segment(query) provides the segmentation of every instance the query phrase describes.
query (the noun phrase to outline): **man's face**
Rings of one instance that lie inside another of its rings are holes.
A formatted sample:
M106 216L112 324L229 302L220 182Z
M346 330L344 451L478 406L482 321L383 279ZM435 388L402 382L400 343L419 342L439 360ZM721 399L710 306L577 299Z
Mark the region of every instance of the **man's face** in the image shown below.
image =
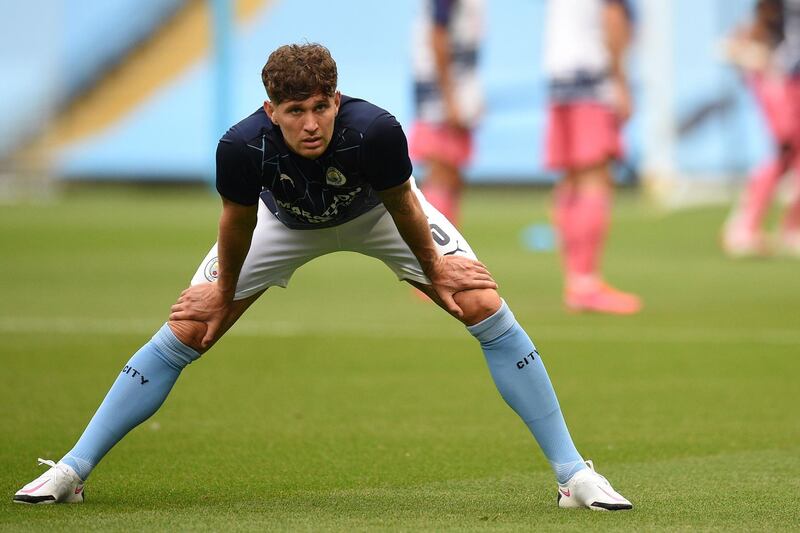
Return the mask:
M316 95L304 100L289 100L276 105L268 101L264 102L264 109L271 120L280 128L287 146L294 152L303 157L310 159L316 159L324 153L330 143L333 133L335 119L340 105L340 94L337 90L334 96Z

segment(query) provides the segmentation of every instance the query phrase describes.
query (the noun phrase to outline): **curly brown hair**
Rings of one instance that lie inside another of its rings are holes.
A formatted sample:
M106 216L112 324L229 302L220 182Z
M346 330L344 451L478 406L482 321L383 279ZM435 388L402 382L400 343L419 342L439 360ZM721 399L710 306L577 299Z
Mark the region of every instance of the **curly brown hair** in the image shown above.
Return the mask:
M279 104L285 101L303 100L318 94L334 96L337 86L337 68L336 64L327 48L317 43L308 43L304 44L292 44L281 46L271 53L262 71L262 81L270 100L275 104Z

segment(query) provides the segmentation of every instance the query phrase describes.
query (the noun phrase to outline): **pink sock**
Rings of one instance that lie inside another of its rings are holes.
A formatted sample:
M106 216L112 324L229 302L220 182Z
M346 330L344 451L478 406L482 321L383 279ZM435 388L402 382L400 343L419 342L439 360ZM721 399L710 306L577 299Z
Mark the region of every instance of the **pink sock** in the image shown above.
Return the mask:
M556 186L554 192L553 221L559 240L565 277L568 279L576 274L579 266L579 236L574 230L575 206L577 197L574 188L563 183Z
M800 156L795 160L794 171L794 175L795 181L794 186L793 195L782 219L782 232L786 234L800 232Z
M782 232L786 234L800 232L800 195L797 195L792 201L784 215L782 222Z
M432 205L448 219L453 225L458 226L459 209L459 200L458 195L446 187L434 185L427 185L422 188L423 194L430 204Z
M599 271L599 265L609 224L610 214L610 191L602 188L593 188L579 191L573 210L573 224L578 246L576 261L576 274L596 276Z
M777 184L783 174L784 168L780 160L776 159L758 168L749 181L741 202L740 213L740 221L742 229L749 232L757 232L760 228L773 196Z

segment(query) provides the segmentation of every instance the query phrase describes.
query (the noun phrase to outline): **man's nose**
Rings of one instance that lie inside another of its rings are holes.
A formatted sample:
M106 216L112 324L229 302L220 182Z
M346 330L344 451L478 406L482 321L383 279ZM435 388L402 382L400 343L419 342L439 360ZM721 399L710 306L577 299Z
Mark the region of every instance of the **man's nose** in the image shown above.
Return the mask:
M312 132L316 131L318 128L318 122L316 118L313 113L310 113L305 116L304 121L303 128L305 131Z

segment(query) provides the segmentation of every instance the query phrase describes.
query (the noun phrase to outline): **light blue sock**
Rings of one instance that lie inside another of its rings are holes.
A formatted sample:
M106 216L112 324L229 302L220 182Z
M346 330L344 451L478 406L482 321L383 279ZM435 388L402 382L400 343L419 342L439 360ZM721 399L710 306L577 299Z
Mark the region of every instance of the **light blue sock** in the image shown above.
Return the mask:
M168 325L164 324L151 340L139 349L124 367L75 446L60 460L73 468L82 479L86 480L92 470L111 448L132 429L154 414L164 401L184 367L198 358L200 354L179 341Z
M492 376L499 392L506 402L522 419L531 431L552 467L559 483L564 483L576 472L587 467L573 444L552 385L542 361L533 343L518 323L504 300L501 308L493 315L477 324L466 327L480 342Z

